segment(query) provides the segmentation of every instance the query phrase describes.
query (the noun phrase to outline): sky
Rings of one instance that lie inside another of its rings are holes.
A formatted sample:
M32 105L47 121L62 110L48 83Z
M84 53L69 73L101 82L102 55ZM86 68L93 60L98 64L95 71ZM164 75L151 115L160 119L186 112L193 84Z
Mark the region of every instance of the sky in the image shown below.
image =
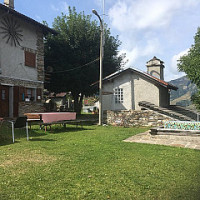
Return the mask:
M165 80L170 81L185 75L183 72L178 72L177 67L177 60L183 55L187 53L192 44L194 44L194 37L198 27L200 24L200 0L20 0L15 0L15 10L25 15L34 19L39 22L46 21L51 28L53 22L56 17L61 15L62 12L68 14L68 6L75 7L78 13L83 11L87 15L92 15L92 19L98 21L97 17L92 14L92 9L96 9L103 19L103 9L105 12L104 19L110 29L113 36L119 36L119 39L122 43L119 49L119 53L126 53L126 58L128 61L125 67L132 67L146 72L146 62L153 58L155 56L163 61L165 66ZM0 4L4 2L4 0L0 0ZM104 10L103 8L103 1L104 1Z

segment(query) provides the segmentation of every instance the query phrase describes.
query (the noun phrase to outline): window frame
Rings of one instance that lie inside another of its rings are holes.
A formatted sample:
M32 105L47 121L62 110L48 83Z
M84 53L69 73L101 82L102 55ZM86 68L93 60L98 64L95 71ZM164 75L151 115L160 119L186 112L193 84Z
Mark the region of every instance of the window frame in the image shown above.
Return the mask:
M114 90L114 94L115 104L124 103L124 97L123 88L115 88Z

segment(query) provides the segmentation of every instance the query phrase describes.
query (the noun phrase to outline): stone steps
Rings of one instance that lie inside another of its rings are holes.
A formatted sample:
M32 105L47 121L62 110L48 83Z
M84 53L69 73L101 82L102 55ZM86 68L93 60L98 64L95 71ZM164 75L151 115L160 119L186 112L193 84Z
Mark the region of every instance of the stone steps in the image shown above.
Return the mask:
M183 113L179 112L175 109L173 109L174 107L165 108L156 106L156 105L149 102L144 101L140 101L142 102L139 102L139 106L141 106L141 107L156 111L159 113L166 115L178 120L183 121L194 121L194 119ZM179 108L178 108L179 110L181 109ZM186 112L186 110L183 111Z
M198 112L193 110L187 109L183 107L174 105L171 105L169 108L169 109L181 114L191 118L196 121L198 117L197 114L198 116Z

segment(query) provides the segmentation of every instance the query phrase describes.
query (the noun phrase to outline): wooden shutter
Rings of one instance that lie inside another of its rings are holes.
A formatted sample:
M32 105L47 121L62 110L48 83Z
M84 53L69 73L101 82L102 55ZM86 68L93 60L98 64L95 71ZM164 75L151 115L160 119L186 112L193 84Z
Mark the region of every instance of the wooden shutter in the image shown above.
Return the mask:
M36 54L31 52L25 51L25 66L34 67L35 69L36 65Z
M19 100L20 102L25 100L25 88L23 87L19 87Z
M42 89L38 88L37 89L37 96L36 97L37 101L41 102L42 96ZM38 99L38 96L40 96L40 99Z
M18 86L14 86L14 94L13 109L13 113L14 117L18 117L19 107L19 96L20 98L19 93L19 87Z

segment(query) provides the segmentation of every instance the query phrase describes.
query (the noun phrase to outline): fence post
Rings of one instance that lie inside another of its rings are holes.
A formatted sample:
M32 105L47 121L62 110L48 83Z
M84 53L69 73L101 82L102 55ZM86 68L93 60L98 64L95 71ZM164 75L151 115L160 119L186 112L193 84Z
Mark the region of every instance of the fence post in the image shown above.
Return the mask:
M11 122L12 126L12 132L13 144L15 142L14 133L14 122Z

